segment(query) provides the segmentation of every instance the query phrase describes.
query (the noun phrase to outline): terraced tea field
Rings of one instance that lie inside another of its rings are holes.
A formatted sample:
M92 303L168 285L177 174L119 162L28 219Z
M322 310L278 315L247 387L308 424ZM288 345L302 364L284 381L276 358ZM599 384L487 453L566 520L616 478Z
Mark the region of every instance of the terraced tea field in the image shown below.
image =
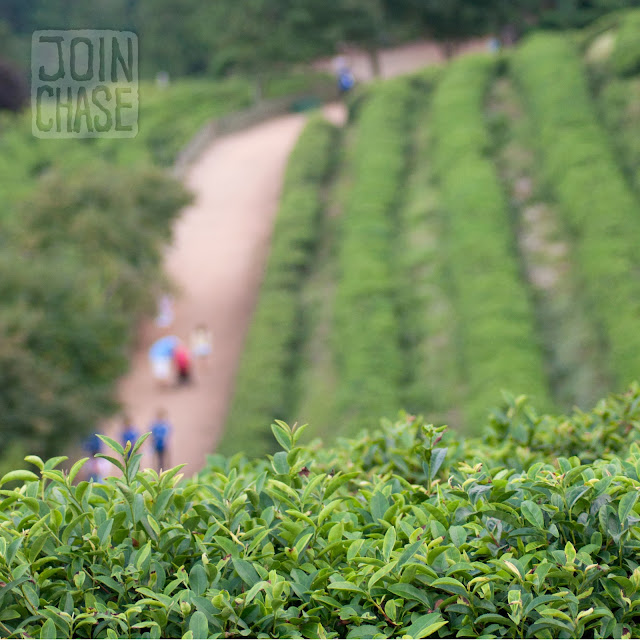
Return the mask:
M464 57L445 66L369 86L354 106L348 125L340 132L315 121L301 140L292 159L265 280L244 355L222 450L264 453L272 419L310 424L310 434L329 437L375 426L381 414L393 419L400 407L469 432L480 432L490 410L501 403L500 390L531 396L538 407L553 411L588 406L608 390L620 390L640 375L640 252L640 155L637 144L640 134L640 58L628 33L639 34L637 13L622 13L577 35L537 33L510 52ZM611 46L594 60L593 49L606 37ZM309 384L331 392L316 398ZM300 205L292 205L301 189Z

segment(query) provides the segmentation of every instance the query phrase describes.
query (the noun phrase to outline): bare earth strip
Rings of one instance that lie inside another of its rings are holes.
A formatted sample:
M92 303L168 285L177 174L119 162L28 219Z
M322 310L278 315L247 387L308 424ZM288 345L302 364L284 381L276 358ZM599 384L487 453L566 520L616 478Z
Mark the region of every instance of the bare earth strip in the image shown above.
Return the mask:
M139 430L146 431L157 410L162 407L167 410L174 429L170 444L169 465L187 463L186 474L194 473L204 465L207 454L214 450L223 429L244 340L259 290L287 159L306 121L306 115L290 114L219 139L206 151L188 173L185 181L196 197L195 203L184 211L174 227L174 242L167 251L165 263L167 274L177 286L174 323L168 332L186 339L196 323L206 322L214 334L213 360L209 371L196 371L193 386L165 390L157 389L151 377L147 353L152 342L162 335L150 319L143 323L129 373L119 384L119 399ZM438 50L430 43L386 52L382 55L383 75L412 71L441 59ZM335 105L324 111L331 120L339 122L344 118L343 109ZM113 422L107 430L113 437L119 437L119 426ZM479 42L473 48L482 49L485 43ZM153 464L147 452L146 464Z

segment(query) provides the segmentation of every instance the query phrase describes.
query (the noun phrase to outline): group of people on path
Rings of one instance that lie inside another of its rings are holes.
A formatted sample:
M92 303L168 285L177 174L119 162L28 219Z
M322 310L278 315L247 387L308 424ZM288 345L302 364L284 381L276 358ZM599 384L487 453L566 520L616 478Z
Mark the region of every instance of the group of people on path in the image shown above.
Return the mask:
M160 409L149 425L151 447L155 460L156 468L159 472L168 467L168 444L172 429L166 410ZM84 448L90 456L86 467L88 480L102 481L108 472L109 468L108 463L103 458L95 457L103 451L104 445L98 434L94 434L86 440ZM122 419L120 435L120 441L126 452L129 445L127 456L129 455L141 434L130 418L126 414Z
M172 379L179 385L189 384L192 380L194 360L198 361L203 368L207 368L212 350L212 339L211 332L205 324L201 323L196 326L191 333L188 344L177 336L173 335L165 335L155 341L149 349L149 358L153 377L161 387L167 387L171 385ZM156 326L161 329L168 329L173 324L173 310L171 296L165 295L159 299L156 320Z

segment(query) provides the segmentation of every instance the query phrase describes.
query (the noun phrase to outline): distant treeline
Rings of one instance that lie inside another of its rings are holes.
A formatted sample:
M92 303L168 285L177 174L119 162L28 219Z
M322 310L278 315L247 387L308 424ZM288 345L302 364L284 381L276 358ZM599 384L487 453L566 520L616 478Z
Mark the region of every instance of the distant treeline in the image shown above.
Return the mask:
M219 76L234 72L260 74L268 69L334 53L345 45L356 45L370 51L374 62L377 48L411 38L430 37L440 41L447 52L453 51L458 40L471 36L492 33L510 40L536 25L565 28L580 27L606 12L640 4L640 0L450 0L316 0L253 0L249 2L222 0L207 3L200 0L95 0L90 3L80 0L3 0L0 6L0 57L10 58L26 71L28 66L31 35L34 30L66 28L110 28L135 30L140 36L141 74L150 77L162 69L175 76L205 74Z

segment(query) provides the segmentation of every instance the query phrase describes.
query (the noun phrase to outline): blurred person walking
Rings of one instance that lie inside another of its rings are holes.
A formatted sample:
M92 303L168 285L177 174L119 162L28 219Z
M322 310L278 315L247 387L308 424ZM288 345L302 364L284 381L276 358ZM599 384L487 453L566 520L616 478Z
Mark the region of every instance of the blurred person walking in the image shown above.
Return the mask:
M343 96L349 92L355 85L355 79L353 74L347 63L345 57L341 55L334 59L333 65L337 80L337 86L340 96Z
M191 355L185 343L179 342L173 352L173 359L177 374L178 382L179 386L191 383Z
M169 385L172 371L172 361L174 356L174 352L180 341L176 336L164 336L153 343L148 352L153 377L161 387L166 387Z
M87 462L86 468L88 481L101 482L105 479L109 470L109 463L102 458L92 457Z
M103 459L94 457L102 452L102 442L96 433L94 433L85 440L83 444L83 449L88 454L89 458L84 469L84 473L87 480L101 482L104 476L103 472L105 467L100 463L106 463Z
M102 442L96 432L86 439L83 445L83 449L92 457L99 453L101 453L102 449Z
M166 410L160 409L150 427L153 449L156 459L158 473L167 468L167 462L166 458L168 446L168 440L172 429L168 419Z
M156 326L159 328L169 328L173 322L174 316L172 297L164 293L158 301L158 313L155 320Z
M140 435L136 427L132 423L129 417L125 415L122 421L121 442L123 446L126 449L128 443L130 443L130 448L128 454L129 457L133 448Z
M201 362L205 370L208 368L212 351L212 332L203 322L195 327L191 334L190 340L191 352L196 362Z

